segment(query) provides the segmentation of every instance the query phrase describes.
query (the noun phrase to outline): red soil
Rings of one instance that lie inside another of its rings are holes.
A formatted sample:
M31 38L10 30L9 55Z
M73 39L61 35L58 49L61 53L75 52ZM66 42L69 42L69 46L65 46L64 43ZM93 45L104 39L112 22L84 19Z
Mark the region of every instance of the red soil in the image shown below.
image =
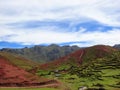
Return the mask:
M59 86L60 83L59 82L55 80L51 80L40 78L20 68L13 65L7 60L3 57L1 55L0 58L0 87L17 87L15 86L19 87L17 86L21 87L25 86L26 87L30 86L43 87L55 87Z
M82 62L82 58L85 52L85 51L86 50L82 49L80 50L79 50L71 54L70 54L67 56L62 57L57 60L55 60L52 62L47 63L40 65L40 67L38 68L45 69L49 69L49 67L54 67L58 66L67 62L70 62L68 60L73 57L74 57L74 58L76 61L75 60L76 64L81 64Z
M103 57L103 54L111 52L117 50L109 46L101 45L96 45L96 46L85 48L79 50L72 53L67 56L62 57L57 60L55 60L52 62L47 63L40 65L40 68L43 69L48 69L52 67L56 67L67 62L69 62L70 57L71 58L74 58L76 60L76 64L80 65L83 61L83 57L87 54L88 50L90 53L91 49L95 51L97 53L93 53L95 56L101 58L99 57Z

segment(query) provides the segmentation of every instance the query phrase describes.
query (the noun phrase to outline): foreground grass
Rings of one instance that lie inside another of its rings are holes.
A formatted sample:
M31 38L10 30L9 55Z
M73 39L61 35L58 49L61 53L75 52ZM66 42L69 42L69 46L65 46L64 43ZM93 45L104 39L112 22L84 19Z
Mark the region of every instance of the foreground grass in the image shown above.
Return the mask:
M57 90L59 89L49 88L0 88L0 90Z

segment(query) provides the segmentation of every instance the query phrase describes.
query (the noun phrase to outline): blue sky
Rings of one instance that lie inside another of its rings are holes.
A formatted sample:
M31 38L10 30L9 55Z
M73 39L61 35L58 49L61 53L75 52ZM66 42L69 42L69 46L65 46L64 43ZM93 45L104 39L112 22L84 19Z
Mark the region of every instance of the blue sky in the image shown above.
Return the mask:
M116 44L120 44L120 13L120 0L68 0L0 0L0 48L19 48L27 46L40 45L48 45L54 43L54 44L65 45L77 45L81 47L90 46L98 44L112 45Z

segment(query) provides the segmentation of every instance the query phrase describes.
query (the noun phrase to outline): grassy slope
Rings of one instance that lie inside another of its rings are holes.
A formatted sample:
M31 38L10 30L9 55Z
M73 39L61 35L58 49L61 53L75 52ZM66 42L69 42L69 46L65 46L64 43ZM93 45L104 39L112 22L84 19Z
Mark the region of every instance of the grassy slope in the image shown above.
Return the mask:
M95 60L95 59L103 57L107 55L112 54L110 53L117 50L109 46L101 45L96 45L96 46L85 48L79 50L64 57L58 59L51 62L47 63L41 65L40 68L45 70L50 69L55 69L59 67L62 67L68 65L69 66L70 64L70 66L74 64L75 65L81 65L82 63L86 64L85 63L91 62L91 60Z
M98 50L97 51L90 48L87 49L88 51L86 55L84 57L85 63L84 63L80 66L78 66L74 63L67 63L62 65L62 64L58 67L54 69L49 69L45 71L46 70L39 70L37 74L43 76L51 78L56 78L62 81L70 87L71 87L72 90L79 90L77 89L81 86L88 86L90 88L98 88L102 86L103 87L106 89L111 90L119 90L120 88L120 56L120 52L115 50L110 47L105 48L103 47L99 48L94 48ZM96 52L99 52L98 56L99 55L105 54L104 57L95 58L97 57L92 54L96 54ZM105 49L103 50L111 53L108 54L106 53L101 51L101 49Z
M87 61L80 66L76 66L75 62L73 60L76 58L68 58L70 61L70 62L65 63L57 68L50 70L46 71L42 70L39 70L37 74L43 76L50 78L55 79L55 78L61 80L62 82L73 90L78 90L78 87L83 86L87 86L91 88L98 88L102 86L107 89L110 90L119 90L120 88L120 59L119 61L120 56L120 52L116 52L110 55L110 56L104 53L105 55L105 57L98 58L94 57L93 57L94 55L90 53L96 53L97 52L92 49L93 51L91 52L91 47L88 51L85 57L84 55L85 58L83 59ZM1 56L4 56L14 64L26 69L30 69L34 65L30 63L29 64L25 64L29 62L24 61L19 60L19 58L15 56L13 57L12 58L12 54L4 53L0 53ZM33 88L30 90L36 90L35 88L33 89ZM44 90L44 89L36 89L39 90ZM100 53L101 53L100 55L102 54L102 50ZM101 49L97 49L98 51ZM71 59L73 62L71 63ZM55 89L51 89L49 90L53 90ZM5 89L6 88L2 89L5 90ZM14 90L13 87L12 90ZM18 87L17 90L19 90ZM45 90L48 90L46 88ZM109 49L104 49L107 50ZM92 60L91 58L92 57ZM0 89L1 90L1 87Z
M22 77L23 78L24 77L28 79L28 81L32 82L33 81L33 85L35 80L37 81L34 83L38 83L35 87L37 87L38 84L38 87L40 82L40 86L42 86L41 82L42 83L45 83L46 86L43 85L43 86L44 87L52 87L50 88L2 88L0 86L0 90L28 90L26 89L33 90L59 90L56 88L62 88L62 90L64 90L64 86L61 84L63 83L61 83L56 80L51 79L42 77L37 77L36 75L29 73L25 71L24 72L28 73L28 75L24 75L20 70L21 70L23 69L19 69L22 68L28 70L29 70L35 66L37 65L39 65L33 62L20 57L14 55L9 53L4 52L0 52L0 59L4 61L5 60L7 62L8 60L8 63L5 64L5 61L4 63L5 65L5 69L4 67L0 68L1 71L1 69L5 72L9 72L6 74L11 76L10 77L10 78L6 78L9 79L12 81L15 81L20 79L19 77ZM0 76L2 80L3 80L5 76L7 77L9 77L10 76L8 76L4 75L6 76L2 75L3 76L2 78L1 76ZM6 69L8 66L11 68ZM11 82L8 80L8 83L12 83ZM8 64L10 64L10 65L6 65ZM17 68L18 66L19 68ZM17 73L16 71L17 69ZM21 81L22 80L23 80L22 78ZM32 81L30 81L31 79ZM20 75L22 76L19 76ZM55 88L57 89L54 89Z
M65 82L69 83L69 85L72 85L73 90L75 90L73 89L77 90L78 87L83 86L88 86L94 88L92 87L96 88L100 87L100 85L109 90L113 90L117 89L119 90L120 88L120 63L119 59L114 61L115 62L111 61L114 59L106 58L108 59L103 58L101 59L96 60L98 61L93 62L86 67L88 65L84 65L80 67L79 67L74 67L74 69L70 71L73 73L67 73L66 75L62 76L62 77L61 81L62 80ZM90 76L89 74L91 73L94 74ZM84 68L83 70L79 68L81 68L81 67ZM74 75L71 75L72 74Z

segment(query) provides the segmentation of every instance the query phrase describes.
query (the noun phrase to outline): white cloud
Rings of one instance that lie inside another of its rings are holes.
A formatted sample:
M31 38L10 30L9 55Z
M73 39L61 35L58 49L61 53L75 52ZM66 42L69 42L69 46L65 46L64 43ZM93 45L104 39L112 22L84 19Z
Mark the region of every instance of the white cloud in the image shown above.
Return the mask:
M119 7L120 0L115 0L117 1L111 0L1 0L0 3L0 23L7 22L11 22L29 20L44 20L48 19L55 20L66 20L64 19L71 20L69 19L75 20L82 20L87 19L94 20L107 25L114 26L120 26L120 18L119 20L120 14L120 5Z
M86 31L82 29L76 32L60 32L52 30L48 30L46 33L46 30L29 30L27 31L23 30L19 30L15 32L11 29L12 30L5 30L6 32L5 31L4 35L0 34L0 41L14 42L18 43L22 43L24 45L29 45L44 44L59 43L74 42L87 42L85 43L75 43L77 45L84 46L86 46L98 44L102 44L113 45L120 42L120 37L119 33L120 35L120 31L119 29L115 29L105 32L96 31L92 32L83 32ZM2 31L0 32L4 32L4 30L0 30ZM4 37L4 38L1 37L5 36ZM9 34L9 37L7 37L8 36ZM74 43L73 44L71 45L74 45ZM11 35L12 34L14 35ZM5 37L6 35L6 38Z
M120 14L120 0L70 0L0 0L0 41L14 42L31 45L32 44L36 45L35 44L51 43L55 43L76 42L92 42L90 43L74 43L83 46L98 44L105 44L112 45L120 42L119 37L120 39L120 30L118 29L113 29L105 32L101 32L98 30L91 32L92 31L84 32L86 29L81 27L79 31L73 32L72 31L71 27L75 27L73 26L77 24L75 23L81 22L96 21L104 25L108 25L114 28L115 27L120 27L120 18L119 20ZM24 27L23 29L17 28L12 28L7 25L7 24L24 22L27 21L32 21L30 20L36 21L34 20L41 21L66 21L70 21L69 32L66 32L62 31L65 30L63 28L50 26L49 27L43 26L40 28L34 28L26 30Z

